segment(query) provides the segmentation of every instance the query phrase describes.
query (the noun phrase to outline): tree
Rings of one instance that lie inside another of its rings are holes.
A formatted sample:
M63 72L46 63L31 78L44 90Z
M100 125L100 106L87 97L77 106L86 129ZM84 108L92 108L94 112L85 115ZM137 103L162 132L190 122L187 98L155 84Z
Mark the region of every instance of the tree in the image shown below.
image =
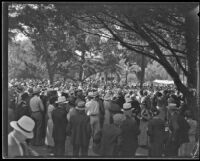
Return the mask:
M59 15L53 5L49 4L25 4L21 5L17 4L11 4L9 7L10 15L9 19L10 29L16 29L21 32L29 38L32 42L35 48L38 60L38 61L42 61L45 65L49 76L50 82L53 83L54 76L61 63L67 63L70 59L74 49L74 39L69 38L68 28L68 24L62 15Z
M192 94L190 88L196 88L196 64L193 62L197 55L197 48L198 48L196 31L198 26L194 21L189 11L198 5L197 3L183 4L172 4L165 5L142 5L138 4L130 5L114 5L82 6L82 9L79 13L74 12L72 13L89 24L88 29L93 27L106 30L110 33L106 36L120 43L124 47L131 51L133 51L148 57L156 61L163 66L174 81L179 91L181 91L186 97L188 102L188 106L194 107L194 111L196 110L195 105L193 105L195 97ZM175 60L182 71L187 78L189 87L185 86L181 81L177 72L172 64L171 60ZM184 58L187 62L187 70L184 65ZM98 33L102 33L100 29ZM80 12L83 13L80 17ZM195 30L192 30L193 26ZM139 43L142 41L142 45ZM169 59L171 57L174 59Z

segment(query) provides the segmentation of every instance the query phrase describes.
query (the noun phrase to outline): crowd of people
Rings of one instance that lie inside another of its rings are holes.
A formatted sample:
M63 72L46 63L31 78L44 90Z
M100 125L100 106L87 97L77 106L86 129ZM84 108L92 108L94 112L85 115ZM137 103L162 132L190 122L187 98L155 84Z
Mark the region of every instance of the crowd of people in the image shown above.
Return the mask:
M111 84L107 85L98 83L94 84L89 83L81 84L58 82L52 85L46 80L14 80L9 81L8 100L8 156L12 157L28 155L38 155L34 150L30 149L29 145L36 146L41 146L46 145L50 152L55 156L65 156L66 145L65 144L67 138L70 138L70 142L73 148L73 156L88 156L90 141L92 138L92 149L95 154L102 157L108 156L113 157L134 157L138 148L140 147L148 149L148 157L195 157L199 155L197 128L197 120L194 119L192 111L186 105L184 96L173 86L147 86L142 89L136 86L119 86L116 84Z

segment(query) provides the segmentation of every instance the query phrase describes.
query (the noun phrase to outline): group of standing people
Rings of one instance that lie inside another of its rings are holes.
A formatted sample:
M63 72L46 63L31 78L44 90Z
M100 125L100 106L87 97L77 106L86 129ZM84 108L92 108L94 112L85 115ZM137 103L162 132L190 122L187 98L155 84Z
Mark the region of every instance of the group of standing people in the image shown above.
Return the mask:
M138 91L130 90L125 92L121 89L114 93L111 89L106 91L105 94L99 93L97 89L86 91L80 89L70 90L63 92L56 90L45 91L38 88L29 88L26 92L21 90L17 96L17 102L15 106L13 100L10 96L9 109L9 121L18 121L25 115L34 121L33 138L26 138L27 145L40 146L46 144L54 156L64 156L66 149L66 141L69 137L72 146L73 156L88 156L88 150L92 139L92 150L97 156L126 157L134 157L138 148L140 147L148 149L150 157L177 157L179 156L190 157L193 149L198 140L196 135L197 123L193 118L192 112L185 106L183 98L172 91L156 91L154 94L147 90ZM9 132L12 132L11 126L9 126Z

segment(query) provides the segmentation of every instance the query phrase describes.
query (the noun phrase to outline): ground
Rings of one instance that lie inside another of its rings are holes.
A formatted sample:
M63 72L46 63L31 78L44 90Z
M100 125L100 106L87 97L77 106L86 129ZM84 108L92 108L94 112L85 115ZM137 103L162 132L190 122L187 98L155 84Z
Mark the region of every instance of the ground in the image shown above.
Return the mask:
M51 153L50 152L45 145L43 146L31 146L40 156L49 157L51 156ZM72 157L72 147L70 143L70 139L71 138L67 137L65 149L65 155L70 157L71 155ZM137 149L136 156L141 156L141 157L145 156L144 157L148 155L148 150L140 147ZM93 152L92 147L92 140L90 141L89 152L89 156L98 156Z

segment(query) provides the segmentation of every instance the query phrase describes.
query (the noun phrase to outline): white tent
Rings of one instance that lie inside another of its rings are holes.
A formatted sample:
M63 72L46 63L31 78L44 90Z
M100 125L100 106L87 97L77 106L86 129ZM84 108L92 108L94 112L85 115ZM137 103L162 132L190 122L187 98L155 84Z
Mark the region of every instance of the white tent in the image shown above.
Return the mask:
M152 82L160 84L169 84L167 85L171 84L174 84L174 81L164 80L155 80Z

